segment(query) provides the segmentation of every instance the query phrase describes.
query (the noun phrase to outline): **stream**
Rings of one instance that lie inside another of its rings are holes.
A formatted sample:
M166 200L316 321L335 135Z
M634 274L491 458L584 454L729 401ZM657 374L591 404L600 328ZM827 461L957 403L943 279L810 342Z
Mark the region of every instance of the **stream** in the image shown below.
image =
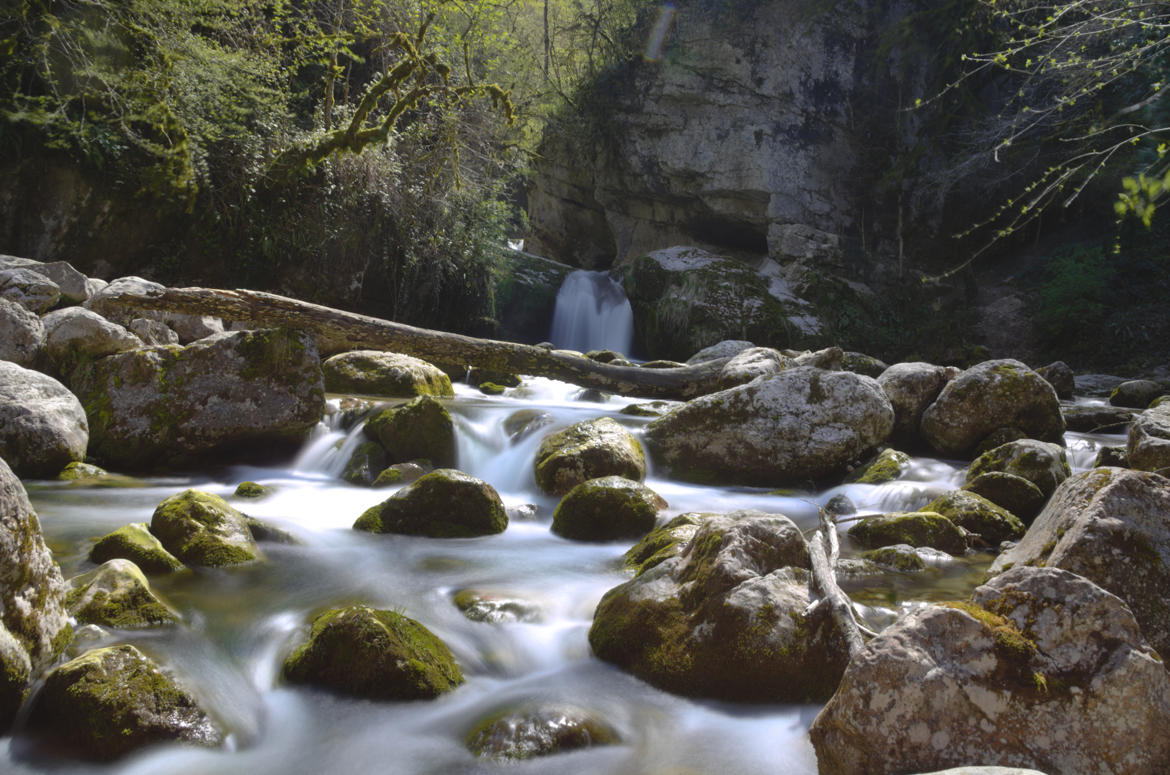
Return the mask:
M580 544L556 537L548 530L556 500L537 490L531 466L541 437L557 428L603 415L613 417L637 432L648 420L618 413L631 399L579 402L576 387L543 379L531 379L495 398L462 384L448 405L459 427L458 468L494 485L513 517L504 534L474 539L435 539L363 533L350 529L357 516L395 491L347 485L338 476L360 432L336 428L336 412L318 427L297 458L283 467L231 467L196 475L150 478L140 487L80 488L57 482L25 482L49 544L67 579L93 567L85 557L94 539L130 522L148 522L158 502L190 486L222 495L239 510L292 533L300 544L261 543L267 561L222 569L203 569L152 577L152 587L183 614L183 626L141 631L80 630L70 656L97 645L130 641L172 669L232 735L219 751L163 745L109 765L83 764L32 749L20 732L0 740L0 772L287 775L301 773L696 773L813 775L817 764L806 733L817 706L741 705L685 699L658 690L592 656L586 639L595 605L605 592L629 577L619 559L629 544ZM449 644L468 682L437 700L403 703L356 700L281 682L283 657L305 637L312 616L323 609L356 601L397 610L423 623ZM761 489L696 486L672 482L650 471L646 483L671 504L662 519L687 511L723 512L747 508L783 513L810 532L816 525L816 508L838 494L850 498L861 514L911 510L962 483L963 463L917 457L903 479L883 485L846 485L811 493L779 495ZM596 712L616 727L624 742L514 764L478 759L463 746L464 735L484 716L532 699L568 703ZM979 582L989 557L946 563L879 591L849 590L871 605L870 619L879 622L915 600L963 598ZM453 593L467 588L531 602L541 610L536 622L496 624L467 620L452 602ZM1073 470L1090 467L1100 445L1123 443L1123 436L1067 434ZM513 444L504 431L504 420L521 408L549 413L552 423ZM257 501L234 496L234 488L246 479L272 487L275 493ZM525 503L537 506L535 515L516 514Z

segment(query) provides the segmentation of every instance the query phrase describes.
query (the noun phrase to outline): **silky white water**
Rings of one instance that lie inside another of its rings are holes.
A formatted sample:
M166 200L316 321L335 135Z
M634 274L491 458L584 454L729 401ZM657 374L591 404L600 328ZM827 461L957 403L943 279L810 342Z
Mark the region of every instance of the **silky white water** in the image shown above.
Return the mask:
M537 492L531 466L541 436L579 420L610 415L637 432L647 421L618 413L630 401L577 402L578 388L547 380L527 380L524 386L490 398L462 385L449 405L457 421L459 468L494 484L512 513L528 503L538 507L535 516L513 519L504 534L476 539L437 539L369 534L350 529L358 515L394 492L347 485L336 476L360 435L323 424L296 460L281 468L234 467L193 476L149 479L142 488L112 489L77 488L58 483L28 483L44 532L67 578L92 567L85 557L94 539L129 522L148 521L159 501L190 486L220 494L244 512L292 533L298 545L262 544L266 560L243 566L152 577L152 585L184 615L179 627L135 632L82 630L70 654L98 645L132 641L174 671L232 734L222 751L163 746L108 765L81 764L32 748L22 731L0 740L0 773L81 773L295 775L302 773L591 773L711 773L812 775L817 767L806 733L817 707L740 705L685 699L658 690L591 656L587 636L594 608L604 592L628 578L619 561L628 544L582 544L560 539L548 531L556 499ZM437 700L403 703L357 700L282 683L279 665L304 635L315 612L359 601L416 618L448 643L463 669L468 683ZM646 483L671 503L663 519L685 511L723 512L746 507L784 513L809 530L816 522L816 507L843 493L864 513L914 509L962 482L961 463L918 458L904 479L884 485L844 485L824 491L778 495L761 489L704 487L668 481L652 470ZM465 735L481 718L515 703L534 700L568 703L596 712L616 727L624 742L515 764L479 760L462 745ZM904 581L893 599L887 589L868 611L871 624L892 619L903 600L965 597L978 579L980 565L956 561ZM534 623L492 624L467 620L451 602L454 592L467 588L524 599L542 612ZM508 439L503 422L518 409L543 412L547 424L522 439ZM1098 446L1119 438L1068 436L1074 464L1082 468ZM250 478L275 489L270 497L252 501L233 496L236 483Z
M626 354L630 352L633 336L633 311L622 287L605 272L577 270L566 277L557 295L550 337L550 341L559 348L584 352L607 349Z

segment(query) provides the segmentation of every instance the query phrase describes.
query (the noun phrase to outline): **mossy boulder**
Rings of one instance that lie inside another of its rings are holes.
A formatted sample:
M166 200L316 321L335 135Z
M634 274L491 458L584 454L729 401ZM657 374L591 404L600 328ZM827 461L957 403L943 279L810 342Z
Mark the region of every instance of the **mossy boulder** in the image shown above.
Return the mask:
M529 704L496 712L478 722L466 736L466 746L472 753L482 757L522 760L595 746L621 743L621 739L616 730L597 714L578 707L560 704Z
M1020 439L996 447L982 454L972 462L965 477L968 483L981 474L992 472L1002 472L1022 477L1037 486L1047 499L1072 472L1064 448L1058 444L1049 443L1028 439Z
M1135 419L1128 432L1126 452L1130 467L1140 470L1170 473L1170 404L1164 403L1145 411Z
M104 469L95 465L79 461L73 461L64 467L56 478L59 481L65 481L70 482L101 478L111 475Z
M241 483L234 489L234 495L238 497L253 499L257 499L265 497L273 493L272 488L268 487L252 481L246 481Z
M964 533L952 522L937 512L922 511L918 512L888 514L868 517L854 524L848 531L848 535L863 548L877 548L900 544L905 544L915 547L931 547L951 554L960 555L966 552L967 545Z
M29 728L49 739L57 750L65 750L83 758L103 761L116 759L140 748L160 743L175 742L215 747L223 741L223 734L191 695L142 652L130 644L89 651L52 671L34 700L29 718Z
M121 469L150 470L213 460L218 464L247 456L249 460L298 447L321 418L325 405L321 372L314 338L306 333L284 329L268 329L214 334L185 347L157 346L116 354L79 366L72 374L71 384L84 405L91 429L90 455L104 465Z
M431 396L420 396L400 406L383 409L373 414L364 427L365 436L381 443L390 463L400 463L422 458L441 468L454 466L456 458L456 442L454 422L443 403Z
M170 553L188 565L219 567L249 562L259 559L259 553L244 515L229 505L223 498L214 494L189 489L162 501L151 516L150 531Z
M810 734L820 773L927 772L977 763L1010 767L1027 767L1047 773L1152 773L1162 771L1170 757L1170 739L1160 732L1170 720L1170 677L1126 606L1119 599L1085 579L1055 568L1017 568L976 589L970 602L947 605L925 605L910 610L874 638L851 661L837 692L812 723Z
M466 618L473 621L495 624L526 622L538 622L541 618L541 608L532 602L516 596L474 589L461 589L454 594L452 599L455 605Z
M0 457L0 730L7 730L25 696L29 682L57 658L70 639L72 632L64 605L66 586L60 570L44 541L39 522L22 484L4 460Z
M368 395L406 398L425 395L448 397L455 395L449 376L437 367L420 359L397 353L367 350L342 353L331 357L322 362L325 390L335 393L355 393Z
M1109 395L1109 403L1114 406L1142 410L1148 408L1152 401L1168 392L1166 386L1158 381L1140 379L1138 380L1128 380L1116 386Z
M998 557L989 571L992 575L1020 565L1060 568L1081 575L1124 600L1132 610L1149 642L1162 654L1170 654L1170 599L1164 591L1170 588L1170 525L1165 516L1170 513L1170 480L1155 474L1115 468L1098 468L1072 475L1059 487L1020 542Z
M423 462L398 463L388 466L378 473L371 486L378 488L411 483L432 470L431 466Z
M1065 427L1059 401L1051 385L1021 362L1009 359L984 361L966 370L945 385L935 401L923 412L920 429L923 438L940 454L961 458L970 456L988 436L1002 428L1016 429L1028 438L1057 443L1062 443Z
M381 472L387 468L389 461L388 455L380 443L375 441L369 441L359 445L353 452L346 464L341 478L348 483L371 487Z
M859 352L847 351L843 353L842 369L871 377L877 378L889 368L888 364L878 358Z
M666 524L655 528L644 536L622 556L626 566L632 568L639 575L665 560L678 554L694 535L704 520L717 514L689 512L674 517Z
M807 549L800 531L787 517L758 513L706 519L682 550L606 593L598 605L588 639L595 654L660 688L683 695L753 702L820 702L833 693L847 659L843 638L824 606L811 606Z
M579 423L545 437L538 448L534 463L536 482L545 493L563 495L586 480L613 475L640 482L645 476L645 459L641 444L633 435L613 419L604 417Z
M909 455L892 448L887 448L855 469L846 480L849 482L863 484L880 484L896 480L903 474L910 465L911 459Z
M125 559L134 563L138 568L147 573L167 573L185 569L183 563L166 549L155 535L151 533L146 523L130 523L98 539L90 550L89 557L90 561L101 564L114 559Z
M667 507L667 501L644 485L619 476L608 476L585 481L576 486L564 496L554 511L551 531L564 538L583 541L607 541L639 538L654 528L658 511Z
M955 490L941 496L923 507L923 511L941 514L953 523L969 533L977 535L990 547L995 548L1003 541L1016 540L1023 536L1025 527L1021 520L1008 511L976 493L962 490Z
M367 510L355 521L354 529L378 533L391 533L442 538L472 537L501 533L507 528L508 518L500 496L489 483L453 469L439 469L423 476L382 503Z
M179 622L179 614L153 593L147 580L137 565L127 559L112 559L90 572L71 579L66 599L66 607L78 622L124 629L151 627Z
M861 558L883 567L905 573L924 571L928 566L926 560L916 551L916 547L905 544L894 544L862 552Z
M764 486L803 483L843 472L849 463L885 441L892 430L894 415L888 399L873 379L848 372L825 371L814 367L795 367L748 384L696 398L646 426L647 445L673 478L696 482Z
M891 437L894 443L914 450L924 444L919 433L919 427L923 413L936 399L948 382L958 376L959 370L953 367L945 367L923 362L905 362L891 365L877 377L877 381L887 396L894 410L895 422Z
M1044 493L1032 482L1022 477L1002 472L986 472L971 478L961 488L975 494L1006 510L1015 516L1025 525L1029 525L1042 508L1046 499Z
M90 437L90 426L81 403L66 387L52 377L7 361L0 361L0 454L17 475L26 478L54 478L68 463L85 459Z
M448 647L421 623L395 612L356 605L327 611L314 619L308 640L287 657L283 665L284 676L291 682L318 686L349 695L373 699L396 700L432 699L464 683L463 676Z

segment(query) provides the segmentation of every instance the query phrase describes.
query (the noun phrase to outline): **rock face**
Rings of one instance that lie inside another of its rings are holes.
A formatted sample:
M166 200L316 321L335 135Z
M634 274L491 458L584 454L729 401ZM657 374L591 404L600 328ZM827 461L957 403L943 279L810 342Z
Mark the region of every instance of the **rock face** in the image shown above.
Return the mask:
M217 495L190 489L164 500L154 511L149 530L171 554L186 564L215 567L244 563L257 559L259 554L245 517Z
M810 609L807 548L798 528L784 516L742 512L706 519L680 552L641 572L637 577L605 593L596 611L588 639L596 655L665 690L686 695L755 702L816 702L832 693L847 659L844 643L825 606Z
M735 260L690 247L671 247L639 256L626 268L623 283L634 313L635 345L639 352L650 353L659 358L686 359L699 350L735 336L752 340L761 345L780 347L789 345L784 304L769 291L768 283L750 267Z
M590 479L613 475L640 482L645 476L645 459L641 445L633 435L613 419L604 417L579 423L545 437L538 448L534 463L536 482L541 489L550 494L563 495L579 484Z
M173 623L179 620L178 614L154 594L141 570L131 561L124 559L112 559L93 571L71 579L66 604L69 611L79 622L123 629L149 627Z
M30 367L34 364L43 344L45 336L44 325L38 316L21 305L6 298L0 297L0 360L9 361L25 367Z
M813 723L810 733L822 775L928 771L975 762L1090 775L1154 773L1170 767L1170 740L1157 732L1170 720L1170 678L1122 601L1085 579L1055 568L1017 568L976 589L972 603L945 607L930 605L915 609L875 637L849 665L838 691Z
M36 677L63 649L71 633L64 602L66 588L60 570L44 542L39 523L21 483L5 461L0 457L0 729L6 730L24 698L30 680Z
M1145 411L1134 421L1129 430L1126 450L1130 467L1140 470L1159 471L1170 468L1170 404L1164 403Z
M989 572L995 574L1020 565L1060 568L1087 578L1127 602L1140 624L1147 640L1161 653L1170 655L1170 601L1163 592L1170 586L1170 533L1165 515L1170 514L1170 480L1157 475L1114 468L1098 468L1072 476L1060 486L1018 545L999 555Z
M165 742L179 742L209 746L218 745L224 737L193 697L134 646L123 645L90 651L48 674L42 691L37 695L29 720L30 727L51 738L55 745L89 759L112 760L144 746Z
M496 490L486 482L453 469L439 469L421 477L382 503L369 509L358 518L353 527L368 532L418 535L441 538L482 536L504 532L508 523L506 511Z
M449 397L454 395L450 379L444 372L426 361L396 353L366 350L342 353L329 358L322 364L326 390L341 393L356 393L380 396L399 397L409 397L428 395Z
M91 430L81 404L73 394L53 378L6 361L0 361L0 457L5 459L19 477L50 478L60 472L69 462L84 460Z
M467 747L478 756L521 760L575 750L592 746L614 744L621 741L617 732L598 715L577 707L558 705L536 705L503 711L483 720L474 727L467 737Z
M1016 436L1061 443L1065 427L1058 399L1051 385L1021 362L1009 359L983 362L965 371L947 384L933 403L924 411L920 425L922 436L941 454L959 457L968 456L993 433L1002 429L1012 429Z
M309 640L293 652L284 662L284 674L291 682L312 684L351 695L375 699L402 700L431 699L464 683L463 676L447 646L420 623L392 611L377 610L364 606L352 606L323 613L314 620Z
M697 398L648 425L646 440L672 477L689 481L731 483L766 486L817 479L843 470L848 463L887 439L892 429L895 413L875 380L849 372L832 372L801 366L744 385Z
M561 500L553 514L552 532L565 538L586 541L606 541L630 538L639 538L654 528L658 510L666 508L667 502L644 485L619 476L610 476L586 481L576 486Z
M449 413L440 401L430 396L421 396L401 406L382 410L371 416L364 428L365 435L381 444L391 463L408 462L415 459L427 459L436 467L453 467L456 462L456 446L454 425Z
M153 347L109 356L75 370L71 383L85 406L92 432L91 454L111 467L142 469L201 461L215 454L220 463L225 456L247 449L277 450L298 444L320 419L324 408L324 389L315 344L310 336L282 328L219 334L185 347Z

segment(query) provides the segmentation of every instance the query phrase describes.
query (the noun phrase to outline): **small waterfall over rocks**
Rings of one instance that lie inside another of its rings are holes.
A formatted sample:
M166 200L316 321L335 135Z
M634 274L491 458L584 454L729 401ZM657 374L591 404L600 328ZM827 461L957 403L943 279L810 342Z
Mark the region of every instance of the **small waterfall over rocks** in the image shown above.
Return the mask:
M557 295L550 340L558 348L587 352L591 350L609 349L628 355L633 339L633 311L620 284L603 271L576 270L566 277Z

